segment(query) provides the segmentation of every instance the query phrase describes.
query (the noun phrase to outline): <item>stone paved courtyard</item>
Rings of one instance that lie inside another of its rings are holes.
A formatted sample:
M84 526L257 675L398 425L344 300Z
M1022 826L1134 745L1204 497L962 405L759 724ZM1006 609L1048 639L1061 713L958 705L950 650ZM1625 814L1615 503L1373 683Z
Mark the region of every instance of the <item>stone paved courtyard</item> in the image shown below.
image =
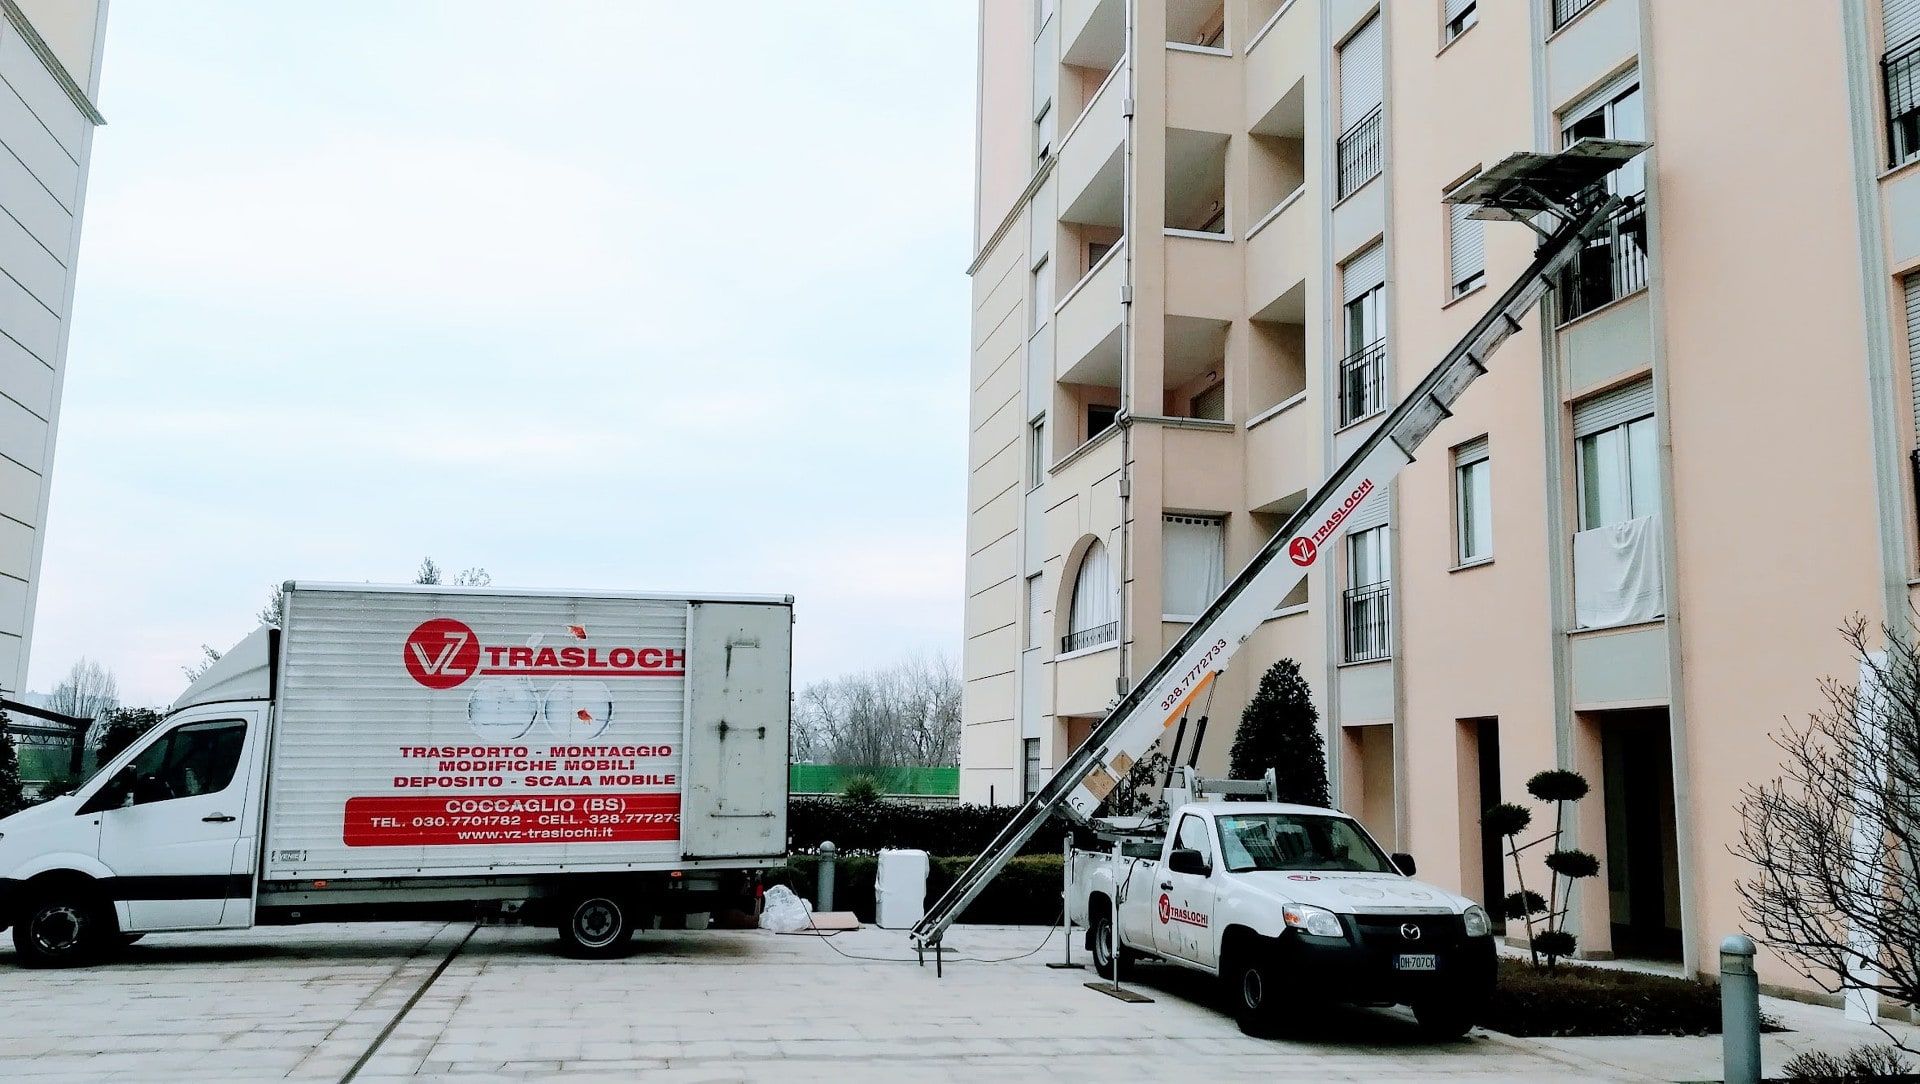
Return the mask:
M1717 1080L1718 1040L1632 1039L1530 1041L1487 1035L1439 1045L1422 1043L1406 1016L1382 1011L1343 1010L1311 1042L1255 1040L1242 1036L1196 977L1164 968L1141 968L1136 986L1156 1000L1133 1006L1082 988L1090 973L1047 969L1060 953L1058 934L1037 956L990 964L1034 949L1044 932L1031 928L957 927L949 936L955 957L942 978L913 964L903 933L866 929L822 940L749 931L644 933L624 961L597 963L560 958L549 931L425 923L281 928L229 933L148 937L122 960L87 970L37 973L16 968L10 946L0 953L0 1081L215 1079L371 1080L449 1075L670 1080L1237 1080ZM1796 1037L1769 1038L1768 1068L1796 1047ZM1843 1046L1875 1037L1859 1028L1824 1043ZM1839 1014L1796 1006L1789 1010L1836 1023Z

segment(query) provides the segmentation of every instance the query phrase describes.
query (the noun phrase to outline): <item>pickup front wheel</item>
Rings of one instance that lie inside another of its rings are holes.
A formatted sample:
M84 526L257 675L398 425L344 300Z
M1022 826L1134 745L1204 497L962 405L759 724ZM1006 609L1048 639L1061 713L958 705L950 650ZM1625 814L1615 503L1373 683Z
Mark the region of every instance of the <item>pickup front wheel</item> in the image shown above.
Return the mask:
M1269 1036L1275 1034L1283 1019L1283 980L1275 963L1275 954L1256 946L1246 946L1232 958L1223 973L1228 995L1232 1001L1235 1017L1243 1033L1254 1036Z

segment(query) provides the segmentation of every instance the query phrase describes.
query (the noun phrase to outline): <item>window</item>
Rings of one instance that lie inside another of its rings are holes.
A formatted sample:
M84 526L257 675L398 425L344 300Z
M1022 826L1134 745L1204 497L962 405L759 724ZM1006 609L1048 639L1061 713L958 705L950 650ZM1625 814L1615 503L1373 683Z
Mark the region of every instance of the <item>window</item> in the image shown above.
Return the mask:
M1920 510L1920 272L1907 275L1902 281L1904 300L1910 382L1909 388L1916 445L1909 458L1911 480L1916 508ZM1916 3L1916 14L1920 16L1920 3Z
M1386 409L1384 369L1385 362L1384 247L1376 246L1343 266L1345 343L1348 353L1340 365L1340 425L1348 425Z
M1037 488L1044 482L1048 463L1046 444L1046 425L1044 416L1031 421L1029 435L1028 480L1028 489Z
M1224 521L1217 517L1168 514L1163 516L1163 573L1162 577L1163 615L1169 619L1193 619L1203 612L1222 591L1224 571Z
M1070 609L1068 634L1062 638L1061 653L1067 653L1113 642L1117 639L1118 630L1115 609L1115 596L1107 548L1096 539L1090 545L1082 557L1075 579Z
M1336 147L1337 198L1344 198L1380 173L1383 166L1380 119L1383 96L1383 38L1381 18L1376 13L1338 49L1340 108L1340 134Z
M1648 245L1644 204L1622 208L1605 226L1586 239L1562 274L1556 290L1560 321L1567 322L1648 286ZM1569 146L1583 138L1643 140L1645 133L1640 90L1635 76L1614 85L1565 115L1562 145ZM1644 159L1635 159L1616 170L1608 180L1609 188L1625 197L1643 196L1646 183Z
M217 793L227 788L236 773L245 739L245 723L237 720L184 724L142 751L126 769L133 782L127 805L139 805Z
M1056 120L1051 100L1044 104L1035 120L1034 155L1036 168L1045 162L1052 150L1054 141Z
M1651 515L1658 511L1659 489L1655 419L1649 415L1578 438L1580 505L1580 528L1585 530L1612 525Z
M1197 852L1210 873L1212 865L1212 856L1213 850L1210 831L1204 819L1190 812L1182 817L1176 840L1176 849L1185 849Z
M1031 312L1030 333L1036 332L1048 322L1054 303L1054 292L1052 266L1049 258L1043 255L1033 267L1031 273Z
M1563 115L1563 147L1569 147L1583 138L1645 140L1645 128L1641 93L1636 74L1597 94ZM1638 196L1645 192L1645 168L1643 156L1622 165L1609 179L1609 188L1623 196Z
M1045 643L1045 601L1042 591L1042 575L1037 573L1026 578L1025 582L1027 625L1025 648L1032 649L1042 647Z
M1456 564L1463 565L1484 561L1492 558L1492 517L1490 486L1490 462L1488 441L1484 437L1455 448Z
M1342 817L1291 812L1220 816L1221 852L1228 872L1260 870L1308 870L1383 873L1398 872L1389 858L1352 820Z
M1920 0L1885 0L1883 7L1883 32L1885 53L1882 62L1883 83L1886 97L1890 166L1897 166L1920 158Z
M1552 8L1552 27L1556 30L1568 24L1571 20L1591 6L1597 0L1551 0Z
M1114 242L1090 241L1087 245L1087 266L1089 270L1098 265L1101 260L1114 248Z
M1385 525L1353 532L1347 536L1347 590L1345 594L1345 660L1351 663L1375 661L1390 658L1390 553Z
M1443 15L1444 25L1444 41L1451 42L1477 23L1477 0L1444 0Z
M1118 407L1096 404L1086 407L1086 440L1090 441L1103 432L1114 425L1117 418Z
M1469 217L1475 209L1472 205L1447 203L1444 205L1448 218L1448 255L1451 296L1460 297L1485 284L1484 222Z
M1221 381L1192 397L1189 402L1189 410L1192 418L1221 421L1225 421L1225 385Z
M1023 776L1024 796L1030 798L1037 793L1043 783L1040 747L1040 738L1027 738L1022 740L1023 754Z

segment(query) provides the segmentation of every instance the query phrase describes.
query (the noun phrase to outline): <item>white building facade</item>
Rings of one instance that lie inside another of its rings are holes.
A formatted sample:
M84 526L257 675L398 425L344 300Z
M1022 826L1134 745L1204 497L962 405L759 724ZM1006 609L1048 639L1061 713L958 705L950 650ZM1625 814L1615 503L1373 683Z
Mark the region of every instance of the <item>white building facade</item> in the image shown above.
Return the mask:
M83 207L94 128L104 122L96 105L107 0L0 0L0 211L0 692L15 694L24 689L43 549Z

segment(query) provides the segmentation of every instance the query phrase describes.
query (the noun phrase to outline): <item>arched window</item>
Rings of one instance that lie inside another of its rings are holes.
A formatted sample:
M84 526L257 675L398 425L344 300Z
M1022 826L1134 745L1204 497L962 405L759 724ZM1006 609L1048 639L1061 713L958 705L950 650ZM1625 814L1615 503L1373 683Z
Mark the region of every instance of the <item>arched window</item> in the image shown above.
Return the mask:
M1062 653L1072 652L1112 642L1117 639L1118 631L1115 610L1115 599L1108 552L1099 540L1093 540L1082 557L1074 582L1068 631L1062 642Z

